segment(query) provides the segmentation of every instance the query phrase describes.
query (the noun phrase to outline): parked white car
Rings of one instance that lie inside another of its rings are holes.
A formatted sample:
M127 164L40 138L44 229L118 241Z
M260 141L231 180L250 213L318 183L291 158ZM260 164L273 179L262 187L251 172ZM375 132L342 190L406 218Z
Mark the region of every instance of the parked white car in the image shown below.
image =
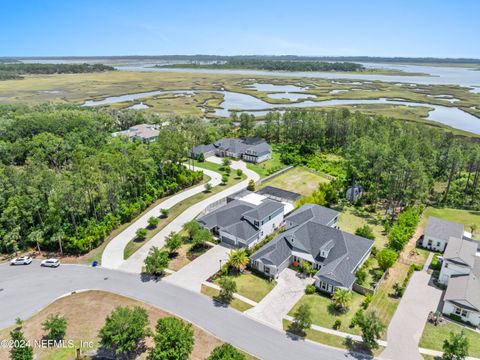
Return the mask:
M32 258L29 256L21 256L23 257L19 257L12 260L10 262L11 265L28 265L32 262Z
M41 262L41 266L46 267L58 267L60 264L60 260L55 258L51 258L49 259L44 260Z

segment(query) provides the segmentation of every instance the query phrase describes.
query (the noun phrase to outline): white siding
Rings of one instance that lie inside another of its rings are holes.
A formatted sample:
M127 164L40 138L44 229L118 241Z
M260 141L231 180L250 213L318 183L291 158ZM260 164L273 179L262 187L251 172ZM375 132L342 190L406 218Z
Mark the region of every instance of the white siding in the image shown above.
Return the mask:
M459 308L447 300L446 302L445 300L442 311L443 313L448 315L453 314L461 316L462 319L471 323L476 326L480 326L480 313L478 312L467 310L465 312L458 314L458 310L457 312L455 311Z
M269 220L267 219L269 218L263 219L264 223L262 226L261 221L259 226L261 237L262 239L267 236L274 232L276 229L280 227L283 221L283 211L282 211Z
M423 240L422 245L424 248L431 249L437 251L443 252L447 243L447 241L429 236L425 234ZM431 243L429 246L429 242Z
M447 260L444 260L442 264L442 265L439 277L439 281L443 284L448 284L448 281L452 275L460 275L469 274L471 270L470 267L466 266L462 266L451 262Z

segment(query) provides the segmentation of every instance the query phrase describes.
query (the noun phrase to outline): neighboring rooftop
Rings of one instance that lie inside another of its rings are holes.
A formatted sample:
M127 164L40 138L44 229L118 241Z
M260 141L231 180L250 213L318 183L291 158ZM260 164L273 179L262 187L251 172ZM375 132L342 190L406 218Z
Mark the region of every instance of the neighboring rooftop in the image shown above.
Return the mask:
M447 241L451 238L455 238L462 239L464 234L464 225L454 222L442 219L436 217L430 216L428 220L427 225L425 231L425 236L427 236Z
M459 276L450 278L447 289L445 293L444 300L459 304L463 308L467 307L475 311L480 312L480 279L477 272L472 272L468 275ZM476 262L480 262L477 257Z
M288 216L285 220L294 223L298 225L310 220L315 219L319 223L327 225L335 219L339 214L337 211L321 206L313 204L306 204L301 207Z
M301 198L301 195L297 193L279 188L271 186L266 186L255 192L259 194L269 197L271 197L279 199L283 199L289 201L293 203L297 201L297 200Z
M477 243L473 241L451 237L448 242L447 246L444 253L444 259L464 265L466 265L470 267L474 266L477 249Z
M140 139L143 141L156 139L160 133L158 125L150 124L138 124L129 128L129 129L112 133L113 136L127 136L131 139Z
M259 205L251 210L247 211L243 215L259 221L263 219L269 215L279 210L283 210L284 206L283 204L277 201L266 199Z

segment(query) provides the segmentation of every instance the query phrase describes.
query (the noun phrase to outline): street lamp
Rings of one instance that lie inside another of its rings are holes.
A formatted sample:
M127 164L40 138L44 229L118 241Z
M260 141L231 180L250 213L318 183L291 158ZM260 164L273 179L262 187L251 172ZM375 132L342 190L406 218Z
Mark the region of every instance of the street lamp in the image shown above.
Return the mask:
M221 272L222 268L222 259L219 259L219 269Z

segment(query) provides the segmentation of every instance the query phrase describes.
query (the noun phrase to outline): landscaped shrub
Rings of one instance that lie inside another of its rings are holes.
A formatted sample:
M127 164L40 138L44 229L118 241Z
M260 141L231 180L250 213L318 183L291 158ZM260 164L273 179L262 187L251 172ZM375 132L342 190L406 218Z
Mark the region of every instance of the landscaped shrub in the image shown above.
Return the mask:
M338 329L340 328L342 323L340 319L336 319L338 320L335 320L333 327L333 328L337 330Z
M306 286L305 291L306 294L314 294L316 291L316 287L314 285L310 284Z
M412 207L405 210L399 215L396 224L392 228L389 233L389 246L393 249L399 252L402 250L414 233L418 224L421 214L423 209L416 207Z
M367 273L363 268L358 269L355 274L357 278L356 281L357 284L362 285L365 283L367 277Z
M361 304L362 308L366 310L372 301L373 299L373 295L371 293L367 293L362 303Z

